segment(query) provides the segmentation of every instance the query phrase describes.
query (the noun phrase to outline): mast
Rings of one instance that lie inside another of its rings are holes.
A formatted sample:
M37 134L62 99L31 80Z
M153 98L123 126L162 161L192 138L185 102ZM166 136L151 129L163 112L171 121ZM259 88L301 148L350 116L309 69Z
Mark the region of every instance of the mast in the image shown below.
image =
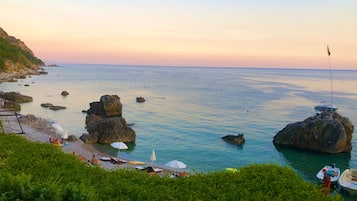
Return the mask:
M330 72L330 77L331 93L331 97L329 98L331 98L330 102L331 100L331 106L330 104L331 110L332 112L333 102L333 90L332 75L332 71L330 57L331 53L330 52L328 44L327 46L327 51L329 64Z

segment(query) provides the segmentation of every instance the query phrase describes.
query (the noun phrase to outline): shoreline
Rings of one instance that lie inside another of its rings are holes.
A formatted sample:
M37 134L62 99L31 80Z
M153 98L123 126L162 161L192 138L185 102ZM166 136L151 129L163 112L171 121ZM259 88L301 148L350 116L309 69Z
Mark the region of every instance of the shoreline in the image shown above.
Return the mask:
M49 138L57 138L62 135L55 132L55 131L51 124L50 120L43 119L30 114L26 115L21 115L19 118L24 134L19 134L24 136L29 140L35 142L45 143L49 143ZM119 167L109 162L99 161L100 157L110 157L110 156L97 150L94 146L90 144L86 144L80 140L75 141L67 141L64 145L60 146L64 153L71 154L74 152L77 156L81 156L87 160L91 159L92 155L94 154L98 160L98 164L102 167L106 169L111 169Z
M26 68L21 70L17 72L0 72L0 85L2 82L6 82L10 80L15 78L16 79L26 79L27 77L28 76L37 75L41 74L39 73L39 69L42 67L37 67L33 69L31 68ZM19 78L22 77L24 78Z
M128 162L115 165L109 161L104 161L100 160L101 157L106 158L113 157L95 148L95 146L91 144L87 144L79 139L75 141L67 141L61 148L64 153L70 154L75 153L78 157L90 160L94 154L98 161L98 165L103 168L109 170L120 168L129 168L136 169L151 166L155 169L155 168L159 168L164 170L158 174L161 176L171 174L183 172L187 172L187 170L179 170L157 164L153 165L140 161L133 161L122 158L120 158ZM49 143L49 138L57 138L60 134L56 133L55 129L52 126L52 121L49 119L42 119L41 117L37 117L33 114L28 114L24 115L19 115L19 121L21 122L21 126L24 133L19 135L24 135L27 139L31 141L45 143ZM6 73L0 73L0 84L8 81L15 78L21 79L25 79L29 76L34 75L38 75L38 68L34 69L29 69L18 72ZM17 78L21 76L25 76L25 78ZM5 120L0 118L2 122Z
M115 164L110 161L104 161L99 158L109 158L114 157L96 149L94 145L85 143L79 139L75 141L68 141L60 147L65 154L71 154L75 153L75 155L82 159L85 159L85 161L89 161L94 154L98 161L98 166L107 170L113 170L119 168L128 168L142 170L147 167L151 167L154 169L161 169L161 171L154 173L161 176L170 175L179 175L185 172L186 176L187 169L178 170L158 164L152 165L146 162L139 161L133 160L128 160L124 158L119 159L126 161L125 163ZM50 120L43 119L30 114L26 115L21 115L19 119L24 133L18 135L23 135L29 140L35 142L45 143L49 143L49 138L58 136L59 134L55 132Z
M21 122L21 126L24 133L18 135L24 135L27 139L31 141L45 143L49 143L49 138L56 138L59 134L54 129L51 124L51 119L43 119L32 114L27 114L25 115L19 115L19 121ZM70 154L74 152L77 155L82 156L87 159L91 159L92 155L94 154L98 160L98 164L102 167L106 169L113 169L119 166L108 162L100 161L100 157L111 157L109 155L99 151L93 145L84 143L79 139L76 141L67 141L67 143L61 147L64 152ZM33 69L27 68L18 72L0 72L0 84L8 81L15 78L22 79L26 79L28 76L35 75L39 75L38 70L40 67ZM121 167L130 166L122 164ZM12 125L14 128L19 126L17 125ZM16 124L18 123L11 122L9 124ZM26 78L18 78L22 76L26 77ZM2 122L5 119L0 119Z

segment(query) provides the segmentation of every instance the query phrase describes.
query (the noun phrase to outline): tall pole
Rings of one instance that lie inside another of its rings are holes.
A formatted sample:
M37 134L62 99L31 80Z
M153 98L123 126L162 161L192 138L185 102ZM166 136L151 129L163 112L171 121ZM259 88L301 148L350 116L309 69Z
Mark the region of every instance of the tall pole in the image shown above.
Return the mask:
M330 73L330 77L331 93L331 106L330 110L332 111L333 103L333 90L332 75L332 71L330 57L331 53L330 52L328 44L327 46L327 50L329 63Z

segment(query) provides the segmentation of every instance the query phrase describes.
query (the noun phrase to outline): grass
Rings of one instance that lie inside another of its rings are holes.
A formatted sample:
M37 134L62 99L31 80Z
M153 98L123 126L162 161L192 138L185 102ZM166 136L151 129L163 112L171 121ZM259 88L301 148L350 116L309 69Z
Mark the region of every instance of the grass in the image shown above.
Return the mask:
M323 194L320 186L305 181L301 178L290 168L272 164L259 165L255 164L240 168L238 172L223 172L197 173L185 178L174 178L153 176L141 171L130 169L106 170L99 167L89 167L72 154L66 154L60 149L52 145L36 142L30 142L22 136L14 135L7 135L0 132L0 200L285 200L311 200L315 201L324 200L343 200L340 195L327 197Z

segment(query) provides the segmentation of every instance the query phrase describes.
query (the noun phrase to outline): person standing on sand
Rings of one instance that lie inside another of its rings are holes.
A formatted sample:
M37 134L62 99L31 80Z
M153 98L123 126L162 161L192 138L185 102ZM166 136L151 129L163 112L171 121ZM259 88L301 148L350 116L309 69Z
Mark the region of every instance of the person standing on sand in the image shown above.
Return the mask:
M330 192L331 180L331 176L328 174L326 169L323 169L324 176L323 181L323 185L322 183L323 192L326 193L324 194L328 196Z

